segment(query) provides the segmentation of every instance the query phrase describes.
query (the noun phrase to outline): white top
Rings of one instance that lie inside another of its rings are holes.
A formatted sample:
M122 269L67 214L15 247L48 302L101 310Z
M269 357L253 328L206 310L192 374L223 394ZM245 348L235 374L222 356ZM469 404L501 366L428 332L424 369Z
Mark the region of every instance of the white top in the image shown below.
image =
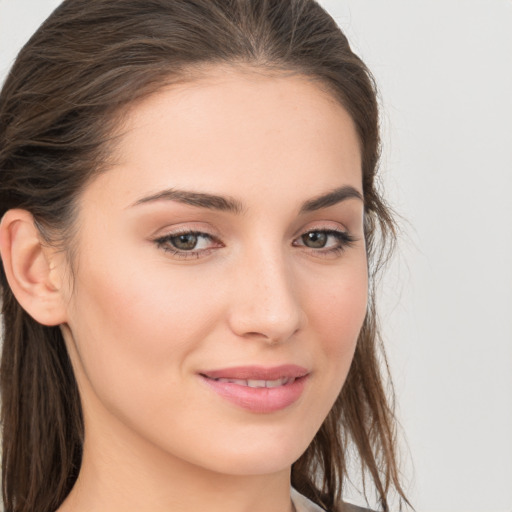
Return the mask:
M293 504L295 508L296 512L325 512L324 510L294 489L293 487L291 490L291 496Z
M301 494L293 488L291 488L291 498L296 512L324 512L326 511ZM347 512L372 512L370 509L364 508L354 505L345 502L343 510Z

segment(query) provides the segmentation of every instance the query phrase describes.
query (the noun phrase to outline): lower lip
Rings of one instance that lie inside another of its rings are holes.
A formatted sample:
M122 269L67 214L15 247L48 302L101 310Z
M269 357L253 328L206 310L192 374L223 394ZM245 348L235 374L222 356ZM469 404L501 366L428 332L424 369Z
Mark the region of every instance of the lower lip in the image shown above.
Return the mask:
M233 383L221 382L206 377L201 375L203 381L218 394L230 402L242 408L255 413L272 413L286 408L290 406L298 400L302 395L308 375L296 379L291 383L281 386L273 388L253 388Z

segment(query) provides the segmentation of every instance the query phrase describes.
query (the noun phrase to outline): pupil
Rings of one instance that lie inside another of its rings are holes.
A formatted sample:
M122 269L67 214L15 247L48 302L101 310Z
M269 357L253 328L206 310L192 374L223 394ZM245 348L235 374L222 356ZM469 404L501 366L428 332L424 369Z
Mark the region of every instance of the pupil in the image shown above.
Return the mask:
M327 234L320 232L312 232L305 234L302 238L305 245L311 248L322 248L326 246L327 240Z
M189 250L194 249L197 244L197 236L193 234L184 234L173 237L172 242L174 246L178 249L185 250Z

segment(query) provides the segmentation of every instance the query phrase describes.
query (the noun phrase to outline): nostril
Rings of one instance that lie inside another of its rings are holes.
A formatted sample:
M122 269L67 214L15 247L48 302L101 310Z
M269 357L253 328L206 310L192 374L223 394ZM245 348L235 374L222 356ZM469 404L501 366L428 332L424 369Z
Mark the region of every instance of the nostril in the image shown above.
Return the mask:
M280 338L279 337L274 335L272 336L268 335L264 333L258 332L252 331L254 332L248 332L243 336L249 339L260 339L270 344L274 344L279 342Z

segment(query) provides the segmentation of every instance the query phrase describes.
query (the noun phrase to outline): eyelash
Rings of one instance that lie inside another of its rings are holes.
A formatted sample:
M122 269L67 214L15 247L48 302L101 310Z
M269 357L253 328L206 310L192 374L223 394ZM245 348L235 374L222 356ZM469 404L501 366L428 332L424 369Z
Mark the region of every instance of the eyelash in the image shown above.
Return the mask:
M212 252L215 248L219 248L223 246L221 242L211 235L203 232L192 230L185 230L172 233L155 239L157 246L173 256L183 259L196 259L202 256L206 256ZM181 236L193 236L212 241L219 245L216 247L211 247L207 249L185 251L172 246L172 240Z
M216 238L208 233L192 230L184 230L165 235L154 240L157 246L166 252L180 259L197 259L203 256L209 255L214 249L223 247L223 244ZM310 252L321 257L335 256L340 254L355 243L358 240L346 231L331 229L322 229L321 228L307 231L294 240L292 245L296 247L304 247ZM205 239L217 244L217 246L196 250L180 250L172 245L172 241L181 236L191 236ZM333 247L310 248L303 243L295 243L299 240L303 241L305 236L313 233L318 234L323 234L336 239L338 243Z
M308 230L297 238L293 243L293 246L304 247L318 256L335 256L340 254L348 248L352 247L357 240L356 238L346 231L331 229L323 229L318 229ZM313 234L323 234L336 239L337 243L335 246L326 248L325 247L319 248L311 248L302 243L297 245L295 242L298 240L303 240L306 235Z

